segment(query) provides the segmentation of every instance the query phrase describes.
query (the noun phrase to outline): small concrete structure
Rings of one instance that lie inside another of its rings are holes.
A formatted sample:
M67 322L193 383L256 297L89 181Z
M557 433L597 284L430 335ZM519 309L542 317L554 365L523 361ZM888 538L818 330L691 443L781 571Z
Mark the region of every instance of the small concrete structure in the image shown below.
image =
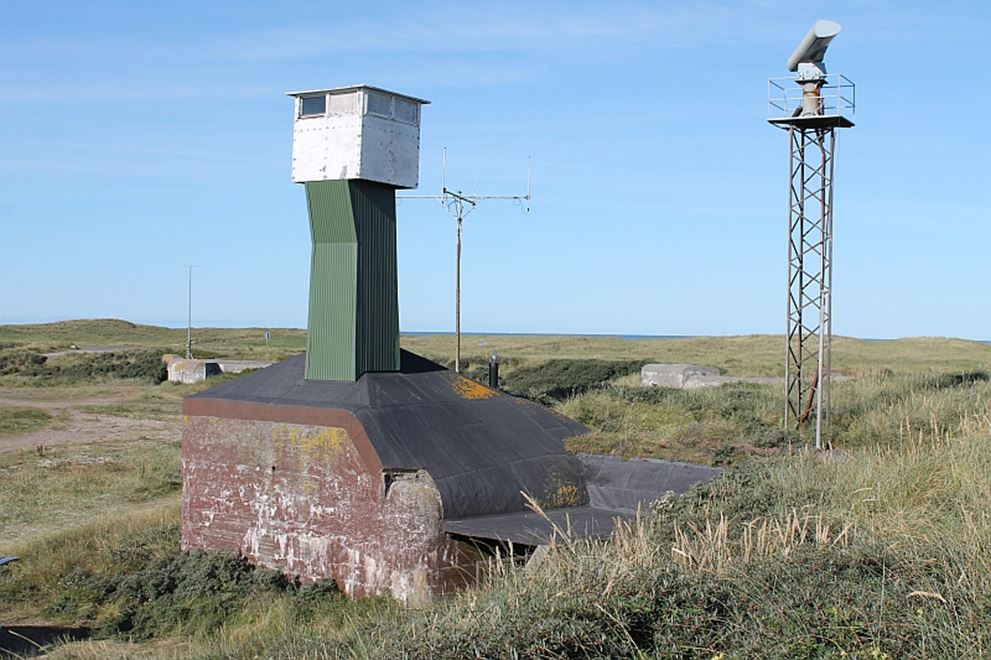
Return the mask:
M657 386L684 389L717 385L722 384L720 369L713 367L680 363L647 364L641 370L641 384L647 386Z
M168 381L176 383L191 384L200 382L211 376L215 376L224 373L240 373L248 370L265 368L274 363L267 361L239 360L216 359L212 360L189 359L166 353L162 358L168 370Z
M655 363L644 365L641 370L641 385L646 386L655 386L682 389L691 389L707 387L715 387L727 384L738 383L769 385L783 385L784 379L780 377L752 376L733 376L721 375L721 371L715 367L677 363ZM834 382L844 382L853 378L831 370L830 379Z

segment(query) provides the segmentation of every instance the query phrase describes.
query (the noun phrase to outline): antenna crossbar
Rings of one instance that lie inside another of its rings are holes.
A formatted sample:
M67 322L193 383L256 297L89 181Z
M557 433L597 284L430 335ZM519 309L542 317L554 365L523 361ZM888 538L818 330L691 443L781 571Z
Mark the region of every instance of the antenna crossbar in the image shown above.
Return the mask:
M450 189L446 186L447 152L446 147L443 151L442 185L440 195L400 195L396 199L426 199L439 201L456 221L455 300L455 355L454 364L456 372L461 372L461 266L463 221L465 217L483 201L493 200L514 201L521 205L526 202L525 212L530 211L532 163L529 157L527 167L527 191L525 195L490 195L468 194Z

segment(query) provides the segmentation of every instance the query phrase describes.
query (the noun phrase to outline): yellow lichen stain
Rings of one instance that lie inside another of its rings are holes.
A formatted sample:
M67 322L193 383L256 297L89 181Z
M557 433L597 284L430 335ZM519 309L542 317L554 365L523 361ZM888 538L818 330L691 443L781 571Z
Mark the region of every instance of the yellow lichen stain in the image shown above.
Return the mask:
M347 443L348 437L346 429L338 427L327 427L315 433L309 432L307 428L303 427L278 424L273 429L273 442L278 449L286 450L290 449L295 451L304 462L313 459L330 459L333 454L339 453Z
M288 445L294 444L292 430L287 424L275 424L272 430L273 443L276 448L281 449L286 449Z
M312 497L317 493L318 489L317 485L313 479L311 479L308 473L304 472L302 476L302 490L305 496Z
M316 434L308 434L303 436L300 443L301 447L309 452L326 454L339 452L347 439L347 433L344 428L334 427L329 427Z
M479 383L461 376L456 376L452 386L456 392L464 398L470 400L474 400L487 399L493 397L497 392Z
M571 479L555 470L550 476L545 488L545 496L537 500L542 508L554 508L583 505L587 503L587 493L582 484L576 483Z
M581 492L575 484L571 483L561 483L551 492L550 492L541 505L547 508L555 508L581 505L585 503Z

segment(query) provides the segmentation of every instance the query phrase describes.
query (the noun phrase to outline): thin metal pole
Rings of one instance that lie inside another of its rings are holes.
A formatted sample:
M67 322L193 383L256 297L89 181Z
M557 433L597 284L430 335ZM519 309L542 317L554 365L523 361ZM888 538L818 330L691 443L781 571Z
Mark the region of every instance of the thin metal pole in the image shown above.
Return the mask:
M461 334L460 324L462 228L464 217L485 200L507 200L519 203L527 202L526 211L530 210L531 193L532 161L528 156L527 173L527 195L482 195L475 193L467 196L460 191L449 190L446 186L447 153L446 146L443 150L442 169L442 182L440 195L407 195L397 196L397 199L437 199L451 214L452 210L457 223L455 305L455 327L456 347L454 364L456 372L460 372L461 362Z
M456 340L455 371L460 374L461 358L461 326L460 322L461 310L461 263L462 241L462 225L463 217L460 204L459 202L457 216L456 266L455 307L455 330Z
M792 232L794 200L794 180L795 172L794 167L795 127L789 127L789 183L787 225L788 234L787 241L788 246L787 255L787 287L786 310L785 355L785 379L784 428L790 431L789 416L791 389L791 327L792 303L792 282L791 275L793 255L793 243Z
M187 331L186 354L186 359L192 359L191 315L192 287L192 273L193 265L188 265L188 286L187 309Z
M828 348L826 333L827 318L826 314L829 292L825 280L827 276L828 260L827 250L830 239L827 224L828 215L827 198L827 184L825 136L822 131L817 131L817 140L820 152L821 164L819 171L820 185L820 239L822 243L820 247L819 305L816 411L815 449L822 450L822 435L823 391L828 372L824 373L824 366L825 352Z
M828 273L827 282L829 294L827 300L827 322L826 331L828 340L826 358L826 371L828 375L826 383L825 396L825 419L827 427L830 425L831 407L831 339L832 311L831 305L832 289L833 255L833 205L834 169L836 142L836 130L830 130L830 137L828 178L829 182L828 199L828 229L829 235L828 252Z
M799 431L804 434L806 427L806 417L803 410L804 392L804 386L807 375L805 368L805 345L806 339L804 321L805 323L805 287L806 223L806 170L807 136L806 130L802 128L799 132L799 198L797 225L797 233L799 246L797 268L798 272L796 328L798 337L797 346L797 372L795 376L797 384L795 413L799 422Z

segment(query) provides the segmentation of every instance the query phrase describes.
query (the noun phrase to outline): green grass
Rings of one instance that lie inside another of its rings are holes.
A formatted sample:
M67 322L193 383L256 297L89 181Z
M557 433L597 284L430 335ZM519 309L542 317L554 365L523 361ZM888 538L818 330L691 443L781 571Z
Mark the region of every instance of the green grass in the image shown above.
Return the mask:
M982 657L991 654L991 445L991 346L942 338L873 342L836 338L833 366L855 379L833 384L832 422L827 440L843 452L829 457L802 450L809 438L780 432L783 400L778 386L741 384L687 391L640 388L635 375L562 360L697 362L738 375L778 375L783 352L779 336L654 340L576 337L467 336L464 343L471 368L482 366L493 346L504 358L506 382L529 382L559 410L588 424L594 433L571 443L573 450L729 464L726 477L683 498L661 501L642 522L605 544L563 543L535 570L505 569L484 586L412 611L380 598L353 602L332 595L309 602L288 585L249 575L225 558L183 556L178 549L178 446L145 440L1 453L0 480L11 511L0 511L1 550L25 557L0 576L0 618L91 624L111 639L65 646L66 657L601 657ZM31 397L76 401L82 413L160 419L177 415L180 396L212 385L179 386L117 381L30 389ZM135 346L164 346L165 330L80 321L18 334L24 326L0 327L0 342L119 343L128 332ZM454 343L448 336L402 337L404 347L445 363ZM219 330L203 335L233 355L252 350L252 332ZM295 351L299 336L287 333L282 348Z
M34 348L44 352L69 350L71 346L110 346L131 349L162 347L176 354L185 354L186 329L143 325L115 319L76 320L51 323L0 326L0 346L7 345L23 348ZM240 357L246 359L281 359L305 350L305 330L277 328L270 328L271 338L266 343L263 328L226 329L194 328L194 350L197 357Z
M136 438L130 442L40 447L0 453L0 482L3 486L3 505L0 509L0 526L5 544L16 544L56 530L68 528L99 515L139 508L164 498L175 500L181 488L178 442L163 442Z
M486 363L493 347L502 356L534 363L560 358L614 360L641 360L645 362L685 362L719 367L728 375L751 376L779 376L783 373L784 341L781 336L768 335L671 339L624 339L612 337L467 335L463 339L463 358L471 363ZM884 369L904 373L925 372L930 370L963 372L991 364L991 345L973 341L943 338L910 338L887 341L868 341L844 337L834 337L832 367L841 373L858 376ZM450 360L454 351L454 337L445 335L402 337L403 347L433 359Z
M174 420L179 412L181 407L178 401L161 401L137 399L117 403L85 405L78 409L84 412L97 415L111 415L139 419Z
M991 546L991 517L985 505L991 495L991 454L986 445L991 426L975 420L950 440L927 437L897 447L836 459L810 453L747 464L688 496L659 503L649 518L606 544L566 543L534 571L507 570L485 588L443 600L422 611L404 611L343 638L323 639L319 630L270 629L246 643L222 640L205 652L237 655L250 651L264 656L314 658L356 655L360 657L719 657L985 657L991 650Z
M462 342L465 361L483 365L494 347L501 356L533 363L559 358L688 362L717 366L730 375L776 376L781 373L784 355L783 338L769 335L672 339L625 339L605 336L465 335ZM833 346L833 369L856 376L881 368L910 373L932 369L964 371L978 364L991 364L991 344L950 338L909 338L890 341L868 341L835 336ZM135 324L119 319L61 321L56 323L0 326L0 347L38 348L44 351L66 350L72 345L121 346L131 348L165 348L179 354L185 351L186 329ZM266 344L263 328L194 328L194 346L198 354L208 357L239 357L247 359L281 359L305 350L305 329L270 328L271 340ZM403 335L401 342L404 348L446 363L454 358L454 335Z
M783 433L783 399L780 387L750 384L729 384L714 388L683 390L611 384L557 403L557 410L589 426L593 433L568 441L572 451L614 454L625 457L654 457L722 465L755 456L765 456L797 449L812 442L811 428L804 436L795 432ZM991 385L984 370L957 373L906 373L883 370L832 385L831 422L824 439L833 448L846 450L898 446L921 435L951 437L966 420L991 415Z
M43 428L49 424L52 418L46 411L34 408L0 408L0 435L20 434L32 432Z

